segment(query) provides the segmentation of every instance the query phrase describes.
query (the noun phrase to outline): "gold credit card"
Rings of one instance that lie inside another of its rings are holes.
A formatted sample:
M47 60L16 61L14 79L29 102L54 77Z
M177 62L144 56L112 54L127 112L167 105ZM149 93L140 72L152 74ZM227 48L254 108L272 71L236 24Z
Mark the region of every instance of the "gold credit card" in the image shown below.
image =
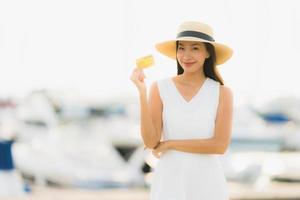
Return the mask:
M154 59L152 55L147 55L149 56L142 57L136 60L136 64L137 68L142 69L150 67L154 65Z

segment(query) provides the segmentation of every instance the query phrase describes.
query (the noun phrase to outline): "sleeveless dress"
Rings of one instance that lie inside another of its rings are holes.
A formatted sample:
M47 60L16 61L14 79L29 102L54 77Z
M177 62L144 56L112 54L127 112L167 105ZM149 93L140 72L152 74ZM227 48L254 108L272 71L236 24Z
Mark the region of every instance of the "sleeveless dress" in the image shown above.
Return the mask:
M168 150L158 160L152 177L150 189L150 200L228 200L229 198L227 182L224 174L220 159L218 154L207 154L191 153L173 150ZM196 94L190 101L186 101L179 92L175 84L171 78L162 79L157 81L159 92L163 105L162 121L163 119L162 136L163 140L205 139L213 137L218 104L219 100L219 90L220 86L219 82L207 77L201 87Z

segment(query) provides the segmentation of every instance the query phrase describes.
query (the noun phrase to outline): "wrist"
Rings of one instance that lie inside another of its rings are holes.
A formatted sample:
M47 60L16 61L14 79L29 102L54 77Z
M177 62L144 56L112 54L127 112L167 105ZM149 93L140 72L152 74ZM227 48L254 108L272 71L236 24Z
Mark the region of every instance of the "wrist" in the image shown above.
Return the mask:
M141 96L147 96L147 90L146 89L143 89L139 90L140 97Z

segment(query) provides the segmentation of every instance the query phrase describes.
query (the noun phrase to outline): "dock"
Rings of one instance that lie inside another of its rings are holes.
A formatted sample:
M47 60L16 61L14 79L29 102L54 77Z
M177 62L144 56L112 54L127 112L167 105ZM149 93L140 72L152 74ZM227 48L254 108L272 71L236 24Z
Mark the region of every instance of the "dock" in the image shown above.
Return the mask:
M149 200L149 188L121 189L114 189L92 190L80 189L66 188L52 187L32 186L32 192L26 195L21 197L9 198L0 198L0 200ZM273 182L266 187L256 187L238 183L229 182L230 200L300 200L300 183L285 183Z

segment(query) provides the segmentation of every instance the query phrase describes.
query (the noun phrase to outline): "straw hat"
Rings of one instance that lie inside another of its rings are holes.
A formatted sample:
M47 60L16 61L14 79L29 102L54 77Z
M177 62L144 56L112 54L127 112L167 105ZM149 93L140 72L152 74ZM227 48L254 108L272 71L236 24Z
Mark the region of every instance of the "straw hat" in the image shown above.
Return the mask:
M216 64L219 65L224 63L232 56L233 52L231 48L223 44L215 42L214 38L213 37L213 32L212 28L208 25L203 23L192 21L187 21L189 22L184 22L179 26L176 39L163 42L155 45L156 49L161 53L173 59L176 59L176 41L195 41L208 43L212 44L215 48L216 56Z

